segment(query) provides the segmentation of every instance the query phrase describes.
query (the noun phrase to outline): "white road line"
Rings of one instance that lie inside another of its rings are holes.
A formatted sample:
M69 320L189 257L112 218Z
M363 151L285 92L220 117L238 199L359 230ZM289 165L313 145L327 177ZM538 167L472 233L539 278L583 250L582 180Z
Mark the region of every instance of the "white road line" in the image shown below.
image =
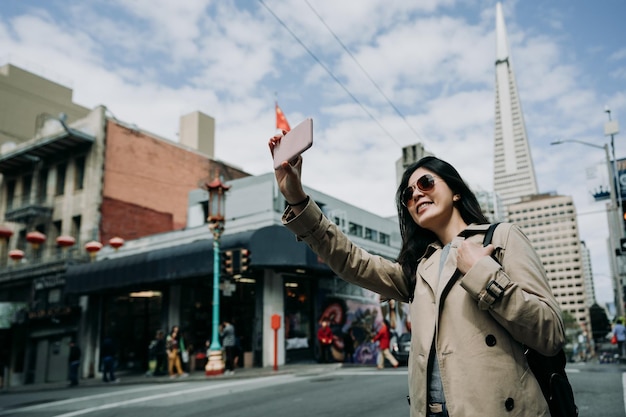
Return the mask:
M362 375L379 375L383 376L396 375L401 375L405 376L408 374L408 370L396 370L392 371L392 370L387 371L381 370L360 370L362 371L356 370L352 371L348 370L341 370L333 372L333 375L345 375L349 376Z
M145 391L149 391L162 388L170 390L173 385L167 384L160 384L158 385L153 385L146 387L113 391L105 393L74 398L63 400L47 402L21 408L8 409L0 412L0 415L12 414L22 412L35 411L40 409L86 401L103 398L120 396L120 395L136 393ZM180 387L185 385L189 385L189 383L179 383L175 386Z
M622 381L623 393L625 412L626 410L626 373L622 373Z
M293 375L284 375L286 376L266 377L242 380L207 386L206 385L197 388L172 392L150 395L150 396L135 398L128 400L116 402L94 407L83 409L68 413L57 415L54 417L71 417L86 414L93 412L144 402L185 395L192 393L203 392L225 388L250 384L256 383L262 380L267 383L262 385L264 387L286 383L293 379Z

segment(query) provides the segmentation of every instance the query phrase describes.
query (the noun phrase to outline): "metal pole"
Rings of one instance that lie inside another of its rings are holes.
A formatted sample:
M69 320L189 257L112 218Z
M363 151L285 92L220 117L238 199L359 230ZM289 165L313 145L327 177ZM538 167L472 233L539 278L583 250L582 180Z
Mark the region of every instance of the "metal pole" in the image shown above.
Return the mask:
M618 317L624 315L623 290L621 280L620 266L617 259L616 253L620 240L623 236L623 231L619 198L618 189L616 182L615 168L611 160L608 143L602 146L578 140L559 140L551 143L551 145L555 145L567 142L577 143L596 148L604 149L610 190L610 202L607 206L607 215L609 238L608 236L609 250L609 259L614 289L615 305Z
M223 231L223 223L216 221L210 225L213 233L213 250L214 254L213 259L213 284L212 333L212 337L210 347L208 352L209 356L205 369L205 375L207 376L223 374L225 369L222 352L222 348L219 340L220 306L220 290L219 286L220 278L220 238Z
M618 316L623 316L625 312L624 287L624 271L623 266L625 254L621 253L621 242L624 235L624 222L623 218L621 185L615 152L614 136L618 131L617 122L613 123L610 109L606 108L605 111L608 116L608 121L605 125L604 132L606 136L610 136L611 140L610 142L612 155L611 185L615 187L615 200L613 200L613 205L614 215L612 219L613 227L617 232L614 240L612 243L612 265L614 269L616 291L616 308Z
M220 274L220 239L221 231L217 231L214 235L213 249L214 253L213 278L213 305L212 314L213 318L212 323L212 338L210 348L213 351L221 351L221 345L219 340L220 306L219 288Z
M610 183L610 196L609 219L609 244L611 268L613 277L615 294L615 305L617 316L624 316L623 291L621 281L621 276L618 263L616 250L622 236L622 229L620 213L620 206L618 198L617 185L615 181L614 166L611 162L608 146L606 143L604 146L609 179Z

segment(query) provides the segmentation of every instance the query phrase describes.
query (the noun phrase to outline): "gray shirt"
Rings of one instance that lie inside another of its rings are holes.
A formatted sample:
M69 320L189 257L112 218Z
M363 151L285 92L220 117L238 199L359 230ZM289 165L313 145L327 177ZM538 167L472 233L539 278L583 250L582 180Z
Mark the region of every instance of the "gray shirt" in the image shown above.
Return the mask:
M428 392L428 403L445 403L445 398L441 378L439 365L436 353L435 341L433 338L433 343L431 349L431 353L429 363L429 367L430 371L429 375ZM450 250L450 244L446 244L442 249L442 253L440 259L439 272L440 275Z
M224 326L222 333L223 340L222 343L224 347L231 347L235 346L236 342L235 337L235 333L234 326L229 323Z

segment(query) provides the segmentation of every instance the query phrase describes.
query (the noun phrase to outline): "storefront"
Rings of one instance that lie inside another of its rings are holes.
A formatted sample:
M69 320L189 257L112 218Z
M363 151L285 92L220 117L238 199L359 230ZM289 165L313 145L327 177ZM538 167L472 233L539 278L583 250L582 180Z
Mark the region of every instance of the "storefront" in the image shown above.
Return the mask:
M97 323L84 325L98 330L84 342L86 349L94 352L94 361L99 368L97 350L100 342L106 336L112 337L118 349L118 369L142 371L148 368L148 346L158 330L164 330L167 334L173 325L179 325L193 356L202 357L212 336L213 262L213 240L203 239L194 242L68 268L66 293L89 296L86 317L96 317ZM314 360L315 332L317 319L315 298L318 278L332 274L303 243L297 242L289 231L280 226L270 226L253 231L226 235L221 240L222 251L245 248L251 252L249 269L243 275L221 277L220 319L233 321L243 354L239 364L247 366L263 366L263 351L269 331L265 328L263 312L264 293L267 297L265 276L283 277L284 310L281 302L281 314L301 317L294 334L302 333L307 339L306 347L300 346L287 354L286 361ZM190 361L189 368L198 370L202 369L203 363Z

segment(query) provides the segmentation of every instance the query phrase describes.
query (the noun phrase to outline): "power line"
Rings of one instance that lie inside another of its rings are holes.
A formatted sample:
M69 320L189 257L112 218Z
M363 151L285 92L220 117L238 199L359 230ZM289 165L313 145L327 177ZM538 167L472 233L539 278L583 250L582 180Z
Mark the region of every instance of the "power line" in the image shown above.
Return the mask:
M310 3L308 0L305 0L306 3L343 49L352 59L374 86L380 93L399 116L406 124L420 141L424 142L424 140L408 121L405 116L389 98L380 87L372 78L361 64L329 26L322 17Z
M363 110L370 118L376 122L381 129L386 133L389 138L402 148L402 145L391 135L368 109L362 104L332 72L300 39L273 11L270 7L265 4L263 0L258 0L290 34L307 52L343 89Z

